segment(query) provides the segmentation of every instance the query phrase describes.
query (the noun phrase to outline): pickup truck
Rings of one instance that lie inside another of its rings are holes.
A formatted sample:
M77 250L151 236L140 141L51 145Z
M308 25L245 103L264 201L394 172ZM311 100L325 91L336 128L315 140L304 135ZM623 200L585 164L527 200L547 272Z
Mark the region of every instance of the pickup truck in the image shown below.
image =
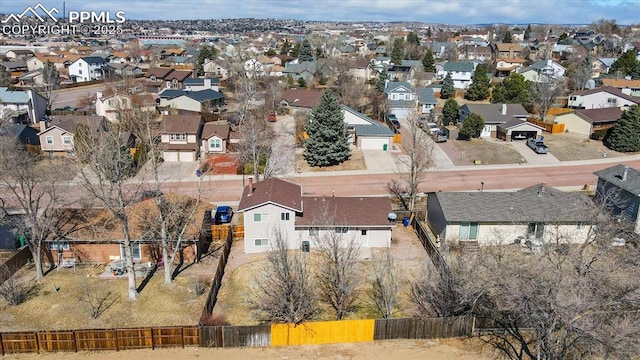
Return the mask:
M548 148L544 143L542 139L539 139L531 138L527 140L527 146L532 149L532 150L538 154L547 154L548 152Z

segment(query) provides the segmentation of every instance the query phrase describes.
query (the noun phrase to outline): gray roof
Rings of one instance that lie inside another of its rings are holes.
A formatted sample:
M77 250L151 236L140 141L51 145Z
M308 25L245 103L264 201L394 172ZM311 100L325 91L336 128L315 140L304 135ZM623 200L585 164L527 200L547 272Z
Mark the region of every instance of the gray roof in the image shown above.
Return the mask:
M457 62L453 62L449 61L444 64L444 71L449 72L449 71L458 72L473 72L475 67L473 62L467 61Z
M628 169L627 179L623 182L622 175L626 165L622 164L619 164L593 173L599 178L606 181L611 184L616 186L621 189L629 192L637 196L640 196L640 171L630 167Z
M392 92L393 92L400 87L403 87L409 90L409 91L413 91L411 86L409 82L394 82L388 81L390 82L387 82L385 87L384 92L388 94Z
M589 220L589 211L592 203L588 196L583 193L573 192L565 192L540 184L514 192L438 192L429 194L429 201L438 201L446 222L473 222L496 223L528 223L532 222L551 223L570 223L585 222Z
M432 88L421 88L419 89L418 90L418 101L422 104L437 104L437 101L435 97L434 92Z
M480 115L487 124L503 124L515 117L520 117L525 118L529 115L522 105L518 104L506 104L506 114L502 115L502 108L503 104L497 103L495 104L466 104L461 106L461 115L465 113L469 114L474 113Z
M27 91L14 91L10 90L6 87L0 87L0 103L11 104L25 104L29 102L29 95Z
M184 86L185 85L195 85L204 86L205 78L188 78L183 81ZM210 78L211 82L212 85L216 85L219 84L219 78L213 77L215 78Z
M26 61L22 60L17 60L13 61L5 61L0 63L2 65L6 68L10 70L11 69L15 69L26 68L28 67Z
M530 123L523 119L516 118L512 118L512 119L503 124L498 125L498 127L507 130L516 128L526 124L527 125L537 128L540 130L545 130L544 128L532 123Z
M89 64L102 64L100 65L106 64L106 60L104 58L97 56L89 56L87 57L83 57L78 60L82 59Z
M207 89L196 91L191 91L170 89L166 89L158 95L162 98L173 99L182 96L186 96L190 98L200 102L225 98L223 94L217 91L211 89Z
M379 136L390 137L394 135L393 131L392 131L386 126L355 110L345 105L341 105L343 110L351 113L370 123L368 124L358 124L354 125L356 136Z

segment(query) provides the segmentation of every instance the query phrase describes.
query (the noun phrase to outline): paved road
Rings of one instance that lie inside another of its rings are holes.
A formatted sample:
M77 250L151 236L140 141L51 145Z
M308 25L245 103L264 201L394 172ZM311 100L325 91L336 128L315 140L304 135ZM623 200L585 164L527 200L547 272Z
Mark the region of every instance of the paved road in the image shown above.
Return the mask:
M61 89L56 92L52 106L52 109L60 108L68 106L77 107L79 99L87 96L88 95L95 98L96 92L100 91L104 91L106 85L102 84L96 84L92 85L73 88L65 89Z

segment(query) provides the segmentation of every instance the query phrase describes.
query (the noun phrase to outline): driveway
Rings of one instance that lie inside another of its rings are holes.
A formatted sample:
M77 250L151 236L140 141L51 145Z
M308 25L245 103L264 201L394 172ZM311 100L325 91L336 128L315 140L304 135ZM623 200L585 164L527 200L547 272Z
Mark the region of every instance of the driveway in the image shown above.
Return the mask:
M524 141L514 141L510 144L520 153L526 164L533 165L545 165L560 164L560 161L554 156L550 153L544 154L538 154L528 147Z
M366 164L367 173L393 173L397 172L397 169L394 157L390 151L372 150L361 150Z

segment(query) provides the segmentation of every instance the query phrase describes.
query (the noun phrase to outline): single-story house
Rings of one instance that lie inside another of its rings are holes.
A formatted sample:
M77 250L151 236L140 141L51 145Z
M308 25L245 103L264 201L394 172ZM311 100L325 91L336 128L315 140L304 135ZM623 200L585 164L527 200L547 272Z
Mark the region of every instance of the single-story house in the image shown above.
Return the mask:
M578 109L591 109L616 107L621 108L627 108L631 106L640 104L640 97L636 97L623 93L620 89L610 86L597 88L588 90L572 92L569 96L568 107Z
M290 249L301 249L305 251L313 251L318 237L330 232L339 235L346 239L358 241L362 248L391 247L391 231L395 224L387 219L391 209L390 200L386 197L341 197L303 196L299 185L275 178L271 178L256 183L250 182L244 189L237 211L244 214L244 227L245 231L244 246L244 253L256 253L269 251L273 243L274 231L280 231L287 240Z
M282 95L280 103L281 107L291 109L292 111L301 110L310 110L314 107L319 103L323 93L322 91L313 90L305 89L286 89Z
M158 109L162 112L166 114L173 110L190 113L199 113L214 112L220 110L224 105L224 95L217 91L209 89L205 89L197 91L190 91L179 89L166 89L157 95L159 100Z
M389 127L370 118L345 105L341 105L344 116L344 120L347 125L350 136L350 140L358 149L377 150L381 150L386 151L390 149L393 143L394 132L389 129Z
M564 123L566 132L582 135L586 137L589 137L597 131L604 131L615 126L616 122L621 118L623 111L616 107L609 108L583 109L577 109L571 112L555 115L555 123Z
M598 177L596 193L596 199L612 212L616 216L629 221L635 224L634 231L640 235L640 171L623 164L618 164L593 173Z
M564 192L546 185L542 183L513 192L434 192L427 195L427 223L441 245L449 246L475 244L480 245L490 245L522 243L528 240L549 243L581 243L587 240L590 229L592 202L586 194L575 192Z
M514 118L521 119L526 119L529 115L522 105L518 104L497 104L466 104L461 106L459 119L462 123L471 113L475 113L481 116L485 123L485 125L480 134L481 137L497 137L498 125L505 124Z

